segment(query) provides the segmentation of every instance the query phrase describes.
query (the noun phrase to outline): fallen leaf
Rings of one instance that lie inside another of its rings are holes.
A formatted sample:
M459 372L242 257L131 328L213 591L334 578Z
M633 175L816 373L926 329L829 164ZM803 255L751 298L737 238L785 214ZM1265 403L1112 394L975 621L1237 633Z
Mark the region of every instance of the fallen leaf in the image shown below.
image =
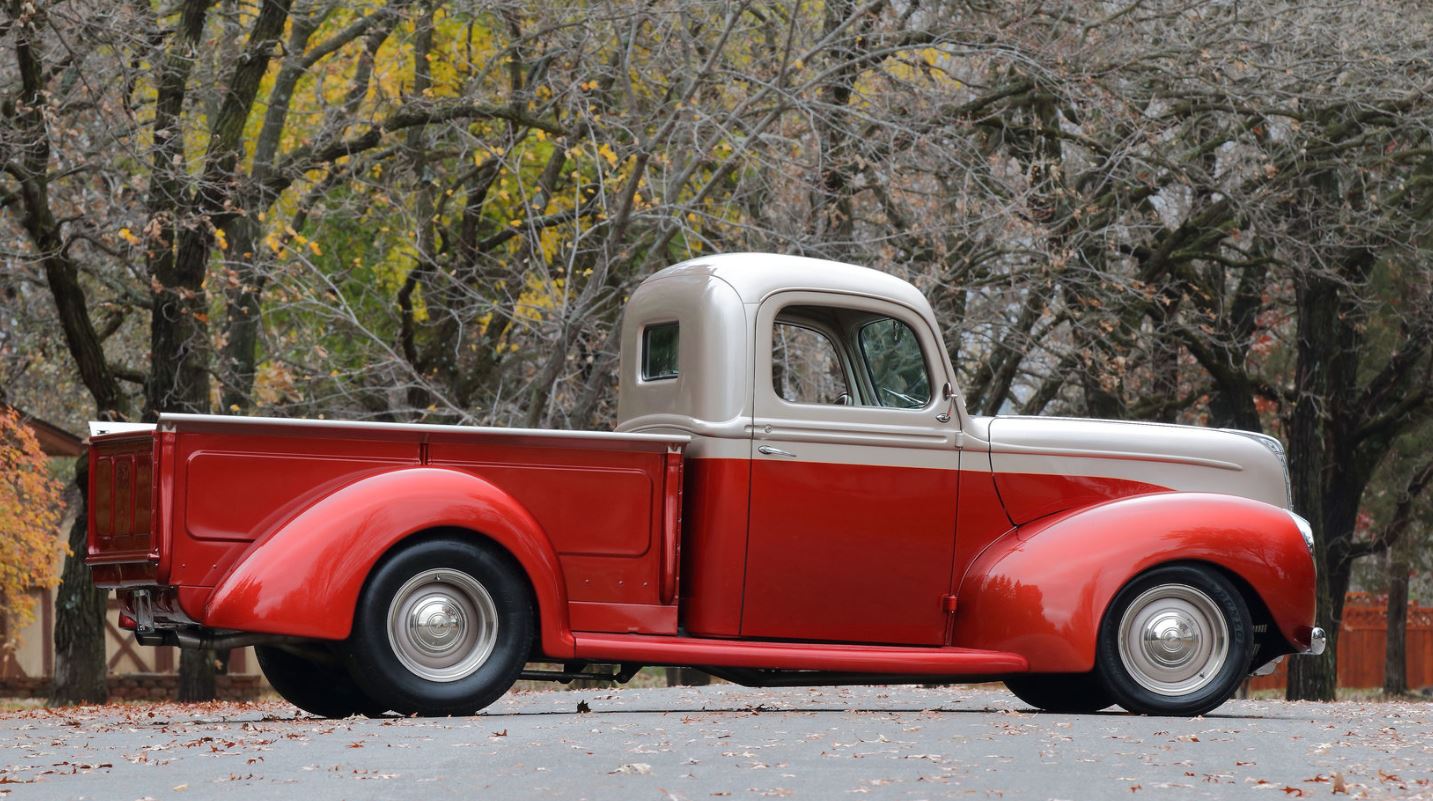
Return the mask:
M1332 775L1332 794L1347 794L1347 787L1344 778L1340 772L1334 772Z
M579 714L586 713L590 713L591 709L587 702L580 700L577 706L577 711Z
M613 774L626 774L649 775L652 771L650 764L644 763L632 763L622 765L608 773Z

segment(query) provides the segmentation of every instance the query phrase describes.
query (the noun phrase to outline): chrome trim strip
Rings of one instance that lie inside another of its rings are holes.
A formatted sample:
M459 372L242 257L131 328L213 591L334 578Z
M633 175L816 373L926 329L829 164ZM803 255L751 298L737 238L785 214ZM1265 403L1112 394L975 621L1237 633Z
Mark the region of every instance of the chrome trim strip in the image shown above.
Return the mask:
M1311 523L1305 518L1289 509L1285 510L1296 526L1312 560L1314 558L1315 548L1315 541ZM1315 568L1317 568L1317 561L1315 560Z
M791 426L788 421L774 421L768 426L753 427L753 438L757 440L782 440L790 442L816 443L837 446L859 445L892 448L934 449L943 452L955 452L955 446L951 436L929 436L913 431L899 433L876 431L844 430L820 430Z
M706 421L687 415L668 413L643 415L620 423L615 430L619 433L631 434L674 429L691 432L693 436L700 436L740 439L749 439L751 417L744 415L721 421Z
M1234 471L1243 471L1244 467L1234 462L1198 457L1124 451L1108 451L1024 446L1002 443L997 440L991 444L990 452L992 456L1040 456L1101 459L1121 461L1140 461L1203 466Z
M89 421L88 425L90 437L128 433L151 432L157 428L155 424L100 421Z
M287 428L339 430L343 429L452 435L491 434L540 438L615 441L682 443L690 441L690 436L683 434L663 434L512 428L485 426L446 425L327 420L194 414L166 413L159 418L159 425L169 431L181 424L194 424L217 427L280 426Z

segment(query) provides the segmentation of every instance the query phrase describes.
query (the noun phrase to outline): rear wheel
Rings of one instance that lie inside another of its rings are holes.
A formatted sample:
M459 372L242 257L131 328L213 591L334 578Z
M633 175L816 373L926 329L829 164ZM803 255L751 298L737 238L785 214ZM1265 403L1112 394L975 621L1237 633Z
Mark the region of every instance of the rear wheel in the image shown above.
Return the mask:
M1097 655L1098 672L1106 689L1117 703L1133 713L1198 716L1217 707L1231 697L1246 674L1256 646L1251 615L1240 592L1225 576L1210 568L1192 565L1173 565L1152 570L1126 585L1113 600L1101 625Z
M472 714L492 703L512 686L527 660L533 639L533 609L529 589L519 567L505 552L485 541L440 539L420 542L389 557L371 575L359 601L348 651L349 671L370 696L403 714L438 715Z
M1114 700L1093 672L1074 674L1031 674L1014 677L1005 680L1006 687L1022 701L1040 710L1064 713L1090 713L1102 710L1114 704Z
M328 718L342 718L357 714L375 716L385 711L361 690L338 660L324 661L309 658L275 646L255 646L256 657L263 674L275 691L287 701L305 712Z

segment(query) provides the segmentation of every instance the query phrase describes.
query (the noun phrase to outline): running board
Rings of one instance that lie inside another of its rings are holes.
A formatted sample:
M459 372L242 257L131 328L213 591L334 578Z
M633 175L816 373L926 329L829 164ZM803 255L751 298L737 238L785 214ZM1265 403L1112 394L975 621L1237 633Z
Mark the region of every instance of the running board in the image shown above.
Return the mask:
M984 683L1001 680L1005 676L986 676L974 674L961 674L953 676L895 674L891 673L860 673L820 671L766 669L705 666L697 669L717 678L746 687L764 688L814 687L853 685L876 686L908 685L915 684L930 686L959 683L964 684Z
M690 637L581 633L574 633L576 660L636 663L652 665L733 667L943 676L997 676L1028 671L1028 662L1022 655L1008 652L952 647L877 646L728 640Z

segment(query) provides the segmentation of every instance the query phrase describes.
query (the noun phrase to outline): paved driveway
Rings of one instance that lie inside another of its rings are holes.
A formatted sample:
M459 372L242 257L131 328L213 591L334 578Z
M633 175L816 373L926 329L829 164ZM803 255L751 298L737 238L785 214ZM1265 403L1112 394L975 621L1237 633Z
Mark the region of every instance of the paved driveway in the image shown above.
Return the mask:
M126 706L12 713L0 717L0 799L302 799L529 799L657 801L731 798L876 799L1000 798L1021 799L1257 798L1273 801L1297 797L1433 798L1433 704L1232 702L1210 717L1190 720L1135 717L1118 713L1087 715L1036 714L995 688L856 688L756 690L719 686L709 688L532 692L507 696L479 718L317 721L284 705Z

